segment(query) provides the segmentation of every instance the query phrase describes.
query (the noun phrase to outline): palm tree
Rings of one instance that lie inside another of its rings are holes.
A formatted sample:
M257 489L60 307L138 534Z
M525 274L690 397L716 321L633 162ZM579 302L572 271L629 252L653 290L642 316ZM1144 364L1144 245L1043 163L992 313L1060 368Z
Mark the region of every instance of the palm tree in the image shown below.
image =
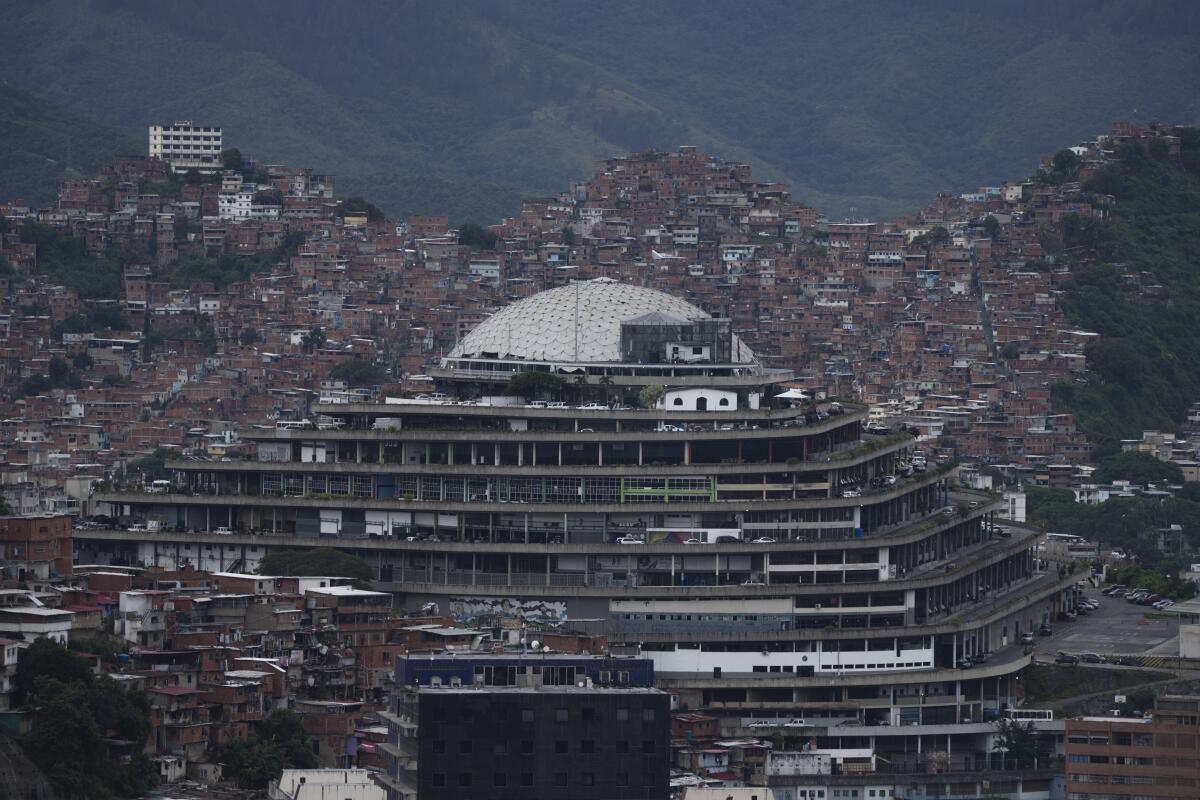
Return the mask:
M606 405L611 405L611 390L615 383L613 379L610 375L606 374L598 379L598 383L603 389Z

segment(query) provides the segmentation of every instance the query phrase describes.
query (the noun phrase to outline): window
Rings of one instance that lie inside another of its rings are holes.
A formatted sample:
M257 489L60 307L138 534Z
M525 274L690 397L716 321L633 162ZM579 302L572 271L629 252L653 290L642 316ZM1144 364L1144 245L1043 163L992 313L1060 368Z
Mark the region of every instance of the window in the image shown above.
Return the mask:
M595 778L594 773L588 772L582 772L581 775L581 781L582 785L587 786L594 786L595 782Z
M647 754L653 754L655 751L655 742L652 740L643 740L641 749L642 753Z
M615 778L615 782L617 786L629 786L629 776L627 772L617 772Z
M626 740L617 740L615 743L615 752L618 754L627 754L629 751L629 742Z
M718 405L724 407L729 407L729 399L724 397L719 399Z
M653 721L655 718L655 709L651 708L647 708L642 710L642 717L643 721Z
M462 754L471 754L473 751L473 742L470 740L462 740L459 744L459 752Z
M520 753L523 755L528 755L534 753L533 740L522 740L520 744Z
M431 775L431 782L434 787L444 787L446 784L446 776L444 773L436 772Z
M626 708L618 708L616 711L616 721L628 721L629 715L629 710Z
M563 772L558 772L560 773L555 773L554 780L554 785L557 787L567 787L567 773Z
M563 708L559 708L555 710L555 722L569 722L569 714L567 709Z
M556 740L555 745L555 753L560 754L565 754L569 752L569 748L567 740Z
M584 721L594 721L596 716L594 708L588 707L584 707L581 712L581 719Z
M522 772L520 776L520 785L523 787L529 787L533 786L534 780L533 772Z
M493 786L498 787L507 787L507 773L499 772L494 774L493 779Z
M531 709L525 708L521 710L521 721L524 723L530 723L534 722L534 711Z
M435 754L444 754L446 751L446 742L443 740L434 740L432 743L432 752Z
M508 745L507 741L502 740L493 742L493 754L498 755L507 755L508 751Z
M472 784L472 775L468 772L463 772L458 774L458 785L461 787L470 787Z
M595 753L595 742L592 740L582 740L580 743L580 753Z
M673 401L673 405L678 406L682 406L683 404L683 399L680 397L676 397Z
M1138 733L1133 736L1133 746L1144 747L1149 747L1153 745L1153 735L1148 733Z

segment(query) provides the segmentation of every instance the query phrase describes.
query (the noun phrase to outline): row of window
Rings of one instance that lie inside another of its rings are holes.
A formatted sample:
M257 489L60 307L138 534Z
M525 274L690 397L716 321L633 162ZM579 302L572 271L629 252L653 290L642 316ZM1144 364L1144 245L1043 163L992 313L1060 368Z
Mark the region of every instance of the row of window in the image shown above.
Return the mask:
M1079 754L1075 753L1069 755L1069 763L1117 764L1147 766L1155 765L1155 759L1148 757L1116 756ZM1163 759L1159 759L1159 766L1164 766Z
M510 742L506 740L492 742L491 751L493 755L509 755L512 749L514 754L533 755L535 751L533 739L519 740L517 748L510 748ZM603 746L598 748L595 740L579 740L575 752L581 754L593 754L606 751ZM631 751L631 743L627 740L613 740L613 753L628 755ZM474 740L459 740L457 753L461 755L473 754L475 750ZM572 753L569 740L558 739L554 744L554 752L559 755ZM447 751L446 741L438 739L431 742L431 753L443 756ZM654 740L642 740L639 752L650 756L656 752L656 744Z
M584 771L575 773L561 772L555 773L552 780L555 787L567 787L573 785L587 787L596 786L596 773ZM625 771L619 771L613 774L614 783L618 786L629 786L638 785L657 788L658 781L655 773L649 772L637 776ZM520 772L515 781L509 773L497 772L492 775L492 786L499 788L511 786L531 787L535 786L535 777L533 772ZM456 777L455 785L459 787L471 787L475 785L475 776L469 772L459 772ZM447 786L448 775L443 772L435 772L431 774L432 787L442 788Z
M494 670L491 674L494 682L499 678L510 681L506 683L493 683L488 685L515 685L515 668L508 668L514 672L501 674L502 668L485 667L484 670ZM584 707L579 710L577 721L594 722L598 716L596 709L592 707ZM509 706L499 705L493 708L493 721L504 722L508 720ZM430 719L435 722L445 722L448 718L447 710L443 707L434 707L430 713ZM556 708L554 715L556 722L565 723L572 722L570 710L566 708ZM535 710L523 707L520 711L520 722L533 724L536 720ZM462 722L470 722L476 719L475 709L463 706L458 713ZM631 720L631 710L627 708L617 708L614 713L615 721L624 722ZM656 710L652 708L644 708L639 711L642 722L653 722L656 718ZM568 679L561 683L542 681L549 685L574 685L574 679ZM629 682L628 672L620 672L624 684ZM569 669L574 676L574 668L553 668L556 670ZM551 668L546 668L543 677L549 672ZM603 682L603 672L600 679Z
M1110 735L1104 732L1090 732L1082 731L1068 735L1068 743L1099 746L1119 746L1151 747L1154 743L1154 735L1149 733L1114 732ZM1160 746L1174 746L1174 737L1167 735L1160 735ZM1195 736L1179 737L1191 739L1190 744L1180 746L1195 747ZM1172 739L1171 743L1165 743L1165 739Z
M1103 784L1119 784L1154 785L1154 778L1150 776L1136 776L1114 775L1079 773L1070 773L1070 781Z

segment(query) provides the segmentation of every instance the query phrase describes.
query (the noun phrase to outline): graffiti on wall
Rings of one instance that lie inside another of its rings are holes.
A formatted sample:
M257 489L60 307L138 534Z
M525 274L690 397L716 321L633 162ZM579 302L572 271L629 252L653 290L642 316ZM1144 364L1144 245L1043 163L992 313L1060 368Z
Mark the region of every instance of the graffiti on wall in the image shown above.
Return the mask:
M449 602L449 613L456 623L469 623L482 617L491 616L504 620L509 619L529 623L557 625L563 624L567 618L566 602L538 600L518 600L510 598L464 597L450 597Z

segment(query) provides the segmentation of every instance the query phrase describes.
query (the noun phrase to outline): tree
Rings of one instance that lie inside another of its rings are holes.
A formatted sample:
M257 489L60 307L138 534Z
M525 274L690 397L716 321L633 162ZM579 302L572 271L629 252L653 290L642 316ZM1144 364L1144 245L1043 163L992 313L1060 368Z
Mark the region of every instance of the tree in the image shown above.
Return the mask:
M264 788L287 768L310 769L317 766L316 758L307 744L307 737L297 715L293 712L281 710L274 712L256 726L251 736L232 740L221 749L219 759L224 766L225 774L235 779L242 788L257 789Z
M1096 481L1102 483L1109 483L1115 480L1126 480L1136 485L1143 486L1150 483L1183 483L1183 476L1180 466L1171 462L1161 461L1149 453L1135 452L1122 452L1103 461L1093 476Z
M459 244L467 246L474 250L493 250L497 240L497 235L479 224L468 222L460 226L458 238Z
M306 353L312 353L323 346L325 341L325 335L323 329L318 326L303 334L301 338L301 344Z
M14 681L14 703L19 705L25 701L33 691L38 678L47 678L66 684L77 683L90 684L94 677L87 662L51 639L39 638L21 652Z
M230 148L222 151L221 156L223 168L227 170L232 170L240 172L244 169L244 159L239 149L235 148Z
M984 221L984 227L985 231L992 240L996 239L1000 232L1001 227L997 218L993 215L989 214Z
M6 498L2 495L0 495L0 516L4 516L11 515L12 511L8 503Z
M83 370L90 369L94 364L94 360L90 354L85 351L75 354L72 358L72 364L76 369Z
M35 373L24 380L21 389L23 395L28 396L34 396L44 394L53 388L53 382L43 374L39 373Z
M50 359L48 370L49 370L49 378L54 386L62 386L66 383L70 370L70 365L64 357L56 355Z
M388 378L387 373L379 366L363 359L356 358L338 364L330 371L330 378L343 381L350 387L368 387L385 383Z
M666 390L664 386L656 384L652 384L644 387L639 393L638 397L642 406L646 408L651 408L655 406L665 393Z
M563 379L549 372L530 371L516 374L509 379L505 389L506 395L524 397L531 400L540 397L560 397L564 387Z
M606 404L611 404L612 399L611 395L615 382L612 376L605 374L598 379L598 384L603 389Z
M1061 179L1065 179L1073 175L1079 163L1079 157L1076 153L1069 149L1064 148L1056 152L1052 158L1052 163L1054 176Z
M562 231L562 243L569 248L574 247L576 243L576 236L574 228L571 226L566 226Z
M259 342L259 337L258 332L252 328L243 328L239 335L239 343L244 346L249 346Z
M376 576L374 570L362 559L330 547L319 547L304 551L280 551L269 553L261 559L258 574L284 576L321 576L353 578L360 584L366 584Z
M993 749L1004 753L1010 758L1020 761L1026 761L1034 759L1037 755L1037 741L1032 722L1022 722L1018 720L1000 719L997 723L997 731Z

